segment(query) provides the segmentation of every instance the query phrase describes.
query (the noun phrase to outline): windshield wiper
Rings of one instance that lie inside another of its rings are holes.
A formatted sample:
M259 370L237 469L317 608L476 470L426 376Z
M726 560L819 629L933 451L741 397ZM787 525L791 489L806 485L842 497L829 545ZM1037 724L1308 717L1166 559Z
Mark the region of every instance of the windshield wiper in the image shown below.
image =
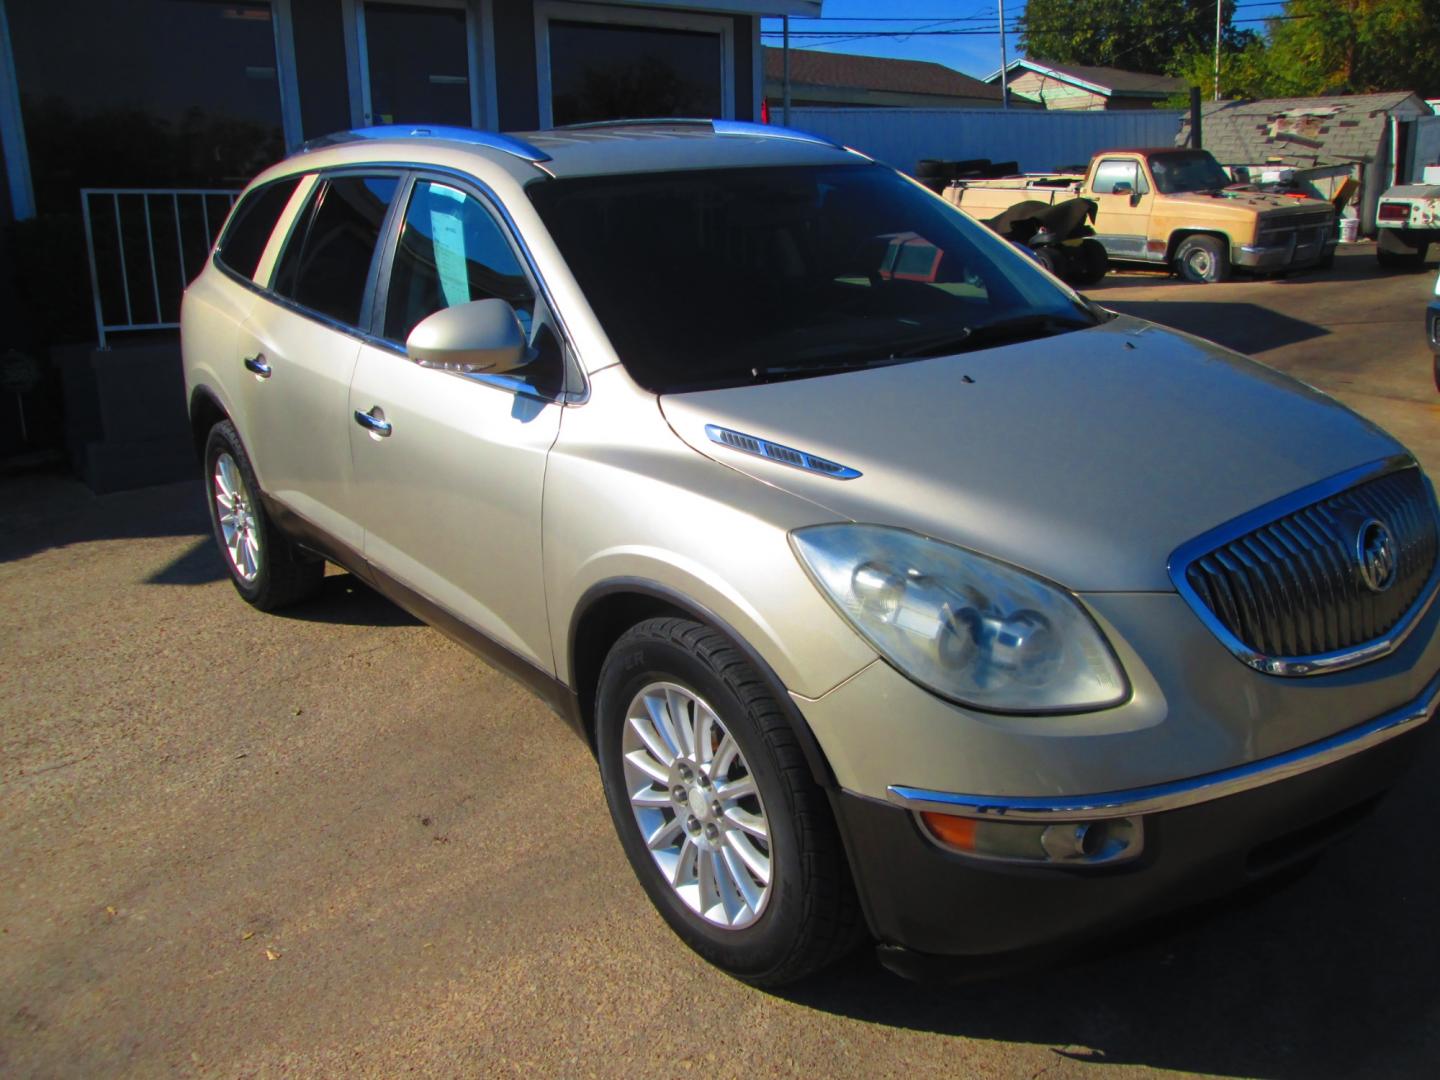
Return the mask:
M1051 336L1055 334L1081 329L1093 324L1061 318L1053 315L1026 314L972 327L965 327L947 334L916 342L892 352L891 359L946 355L1000 344Z

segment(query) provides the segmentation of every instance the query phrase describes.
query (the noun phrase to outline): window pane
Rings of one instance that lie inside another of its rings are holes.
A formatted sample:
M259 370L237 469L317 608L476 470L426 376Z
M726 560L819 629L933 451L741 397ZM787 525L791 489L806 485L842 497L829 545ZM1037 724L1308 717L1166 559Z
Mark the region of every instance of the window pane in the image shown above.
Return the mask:
M716 33L555 20L549 23L553 121L556 125L612 119L675 116L714 118L722 116L722 38Z
M1136 162L1121 160L1109 160L1101 162L1097 168L1092 190L1096 193L1112 193L1117 182L1130 184L1133 190L1139 190L1136 183L1137 167Z
M364 289L384 218L399 182L393 177L338 177L321 185L307 212L308 220L303 229L297 225L282 253L274 291L306 307L350 325L358 325L364 299Z
M222 4L188 0L65 0L65 2L6 3L37 205L40 212L77 212L80 186L240 187L284 153L271 5L233 0Z
M300 176L266 185L250 193L240 202L226 228L217 250L217 258L228 267L248 278L253 278L274 227L298 186Z
M860 164L822 167L755 168L567 178L531 184L527 192L630 375L654 392L754 383L771 371L788 378L855 361L874 362L952 347L979 328L1036 315L1060 328L1093 324L1094 317L990 231L885 167Z
M519 263L500 226L478 201L451 187L431 182L416 183L391 273L385 320L385 338L403 343L417 323L433 312L478 299L501 298L516 308L527 325L534 297Z
M368 3L363 6L368 57L372 119L375 124L416 123L471 125L471 118L466 21L463 9L438 9L399 4Z

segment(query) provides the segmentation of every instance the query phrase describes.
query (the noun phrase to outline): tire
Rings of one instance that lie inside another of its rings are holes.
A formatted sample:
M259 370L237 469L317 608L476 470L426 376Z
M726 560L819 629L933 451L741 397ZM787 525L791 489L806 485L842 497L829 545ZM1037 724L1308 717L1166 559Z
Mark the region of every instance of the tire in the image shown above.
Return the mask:
M657 618L640 623L617 640L601 669L596 698L596 738L603 783L612 818L627 857L654 906L678 936L708 962L753 985L772 987L794 982L844 957L864 938L858 902L833 815L779 703L740 652L719 632L683 618Z
M259 497L260 489L246 451L233 424L228 419L213 426L207 439L204 458L207 498L213 534L232 584L246 601L261 611L277 610L310 597L320 588L324 575L324 561L299 549L269 518Z
M1064 258L1055 248L1046 246L1032 248L1035 260L1050 273L1063 278Z
M1197 283L1218 283L1228 280L1230 273L1230 262L1226 245L1216 237L1205 235L1193 235L1182 240L1176 252L1173 263L1177 273L1186 280Z
M1091 285L1099 282L1107 275L1109 267L1108 255L1102 242L1087 237L1078 246L1077 256L1074 261L1076 269L1074 275L1076 283L1083 285Z
M1440 393L1440 353L1433 358L1433 374L1434 382L1437 393Z

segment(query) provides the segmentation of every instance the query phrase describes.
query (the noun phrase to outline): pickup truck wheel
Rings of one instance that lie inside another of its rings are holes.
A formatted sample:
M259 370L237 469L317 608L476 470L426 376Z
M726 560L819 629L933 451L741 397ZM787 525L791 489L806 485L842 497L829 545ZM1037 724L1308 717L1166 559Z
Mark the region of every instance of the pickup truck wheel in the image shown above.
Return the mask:
M596 694L597 749L607 802L625 853L654 906L676 934L707 961L754 985L776 986L796 981L840 958L857 944L863 931L857 901L831 810L778 703L739 651L719 632L683 618L656 618L632 627L612 648L602 668Z
M1189 236L1181 242L1174 258L1174 265L1180 276L1189 281L1199 283L1216 283L1226 281L1230 275L1230 263L1226 246L1217 238L1205 235Z
M1055 248L1047 246L1041 246L1031 249L1036 262L1052 274L1063 279L1063 256Z
M1104 246L1101 242L1092 238L1085 238L1078 246L1077 256L1074 261L1076 265L1075 280L1080 285L1090 285L1100 282L1109 270L1108 255Z
M1440 353L1434 357L1433 364L1433 377L1437 393L1440 393Z
M324 577L324 562L296 547L270 520L258 495L260 490L247 453L233 424L227 420L213 426L207 439L205 457L208 504L214 535L230 580L242 597L259 610L272 611L305 599L317 592Z

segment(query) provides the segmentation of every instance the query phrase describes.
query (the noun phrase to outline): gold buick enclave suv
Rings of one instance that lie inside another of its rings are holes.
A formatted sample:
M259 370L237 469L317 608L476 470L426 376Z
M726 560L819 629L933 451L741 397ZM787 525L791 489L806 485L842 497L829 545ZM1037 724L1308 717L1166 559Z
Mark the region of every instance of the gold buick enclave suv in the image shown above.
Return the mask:
M1097 308L922 186L854 151L794 131L726 121L644 121L509 136L442 128L372 128L326 138L260 175L241 198L182 309L185 378L215 533L236 589L261 610L304 600L332 560L532 687L593 746L616 830L643 888L678 935L709 960L753 983L775 985L809 974L868 938L894 969L1025 955L1214 895L1302 859L1365 814L1413 751L1439 696L1436 499L1423 473L1395 440L1324 396L1212 344Z

